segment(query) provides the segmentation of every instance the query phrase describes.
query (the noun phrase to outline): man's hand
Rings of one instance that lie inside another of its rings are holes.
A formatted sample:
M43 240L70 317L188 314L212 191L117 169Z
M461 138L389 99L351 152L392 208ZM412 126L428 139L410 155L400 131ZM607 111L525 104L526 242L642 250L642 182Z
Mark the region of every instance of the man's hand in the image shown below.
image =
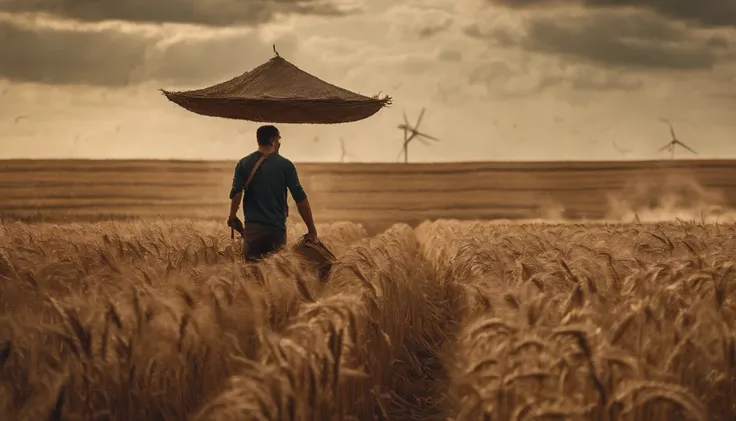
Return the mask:
M305 239L310 242L314 243L318 243L319 241L319 239L316 231L312 232L308 232L306 235L305 233Z
M228 226L237 231L241 234L244 228L244 227L242 223L237 216L238 215L230 215L226 221L227 225Z

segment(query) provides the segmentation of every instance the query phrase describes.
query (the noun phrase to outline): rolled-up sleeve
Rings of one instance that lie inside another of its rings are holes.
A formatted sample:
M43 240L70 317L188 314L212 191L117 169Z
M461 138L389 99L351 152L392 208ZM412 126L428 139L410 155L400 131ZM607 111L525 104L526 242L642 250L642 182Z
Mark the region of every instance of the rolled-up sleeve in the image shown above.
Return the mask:
M286 178L287 186L290 192L295 203L299 203L306 199L307 195L300 183L298 176L297 170L293 163L289 161L286 171Z
M234 171L233 181L231 190L228 197L232 200L238 193L242 192L245 186L246 179L244 175L242 160L236 164Z

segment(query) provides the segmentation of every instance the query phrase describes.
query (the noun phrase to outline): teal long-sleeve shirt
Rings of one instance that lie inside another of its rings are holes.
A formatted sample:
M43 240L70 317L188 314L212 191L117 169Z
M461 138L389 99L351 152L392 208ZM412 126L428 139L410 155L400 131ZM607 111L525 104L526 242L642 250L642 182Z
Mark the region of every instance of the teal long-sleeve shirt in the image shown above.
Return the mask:
M308 197L300 183L295 165L288 159L276 153L272 153L268 158L264 160L254 176L247 190L243 196L244 223L252 222L265 225L279 229L286 230L286 219L288 215L287 188L296 203L300 203ZM235 167L232 186L229 196L231 200L244 189L248 176L263 153L256 151L239 160Z

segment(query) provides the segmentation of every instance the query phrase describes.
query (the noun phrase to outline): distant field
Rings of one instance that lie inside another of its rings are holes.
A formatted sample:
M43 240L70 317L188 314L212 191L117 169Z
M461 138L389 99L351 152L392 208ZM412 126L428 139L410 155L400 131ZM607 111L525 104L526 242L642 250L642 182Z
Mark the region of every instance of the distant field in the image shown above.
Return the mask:
M561 217L572 219L620 218L623 206L635 211L666 207L714 209L736 205L736 160L712 160L705 161L592 162L484 163L428 164L298 164L301 178L320 222L347 220L385 227L394 222L418 223L423 220L441 218L474 219L519 219ZM82 220L112 218L161 216L165 218L222 218L226 212L234 162L95 160L0 160L0 216L11 219Z

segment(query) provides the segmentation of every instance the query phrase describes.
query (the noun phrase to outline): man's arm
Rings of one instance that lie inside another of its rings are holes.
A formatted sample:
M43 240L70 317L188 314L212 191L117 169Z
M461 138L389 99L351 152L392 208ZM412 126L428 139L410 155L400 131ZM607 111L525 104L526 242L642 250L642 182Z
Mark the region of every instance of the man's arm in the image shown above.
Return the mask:
M307 226L308 232L309 237L313 240L317 240L317 232L312 213L310 205L308 200L306 197L301 201L297 203L297 208L301 217Z
M230 212L229 216L232 218L237 216L238 209L243 197L243 191L241 191L231 198L231 203L230 208Z
M307 227L309 236L313 240L317 240L317 232L309 202L306 193L300 183L297 171L294 165L290 161L286 176L287 186L297 206L299 213Z
M242 200L244 187L246 182L246 179L241 162L238 162L235 167L231 191L230 192L229 197L231 200L230 213L230 217L236 217L238 209Z

